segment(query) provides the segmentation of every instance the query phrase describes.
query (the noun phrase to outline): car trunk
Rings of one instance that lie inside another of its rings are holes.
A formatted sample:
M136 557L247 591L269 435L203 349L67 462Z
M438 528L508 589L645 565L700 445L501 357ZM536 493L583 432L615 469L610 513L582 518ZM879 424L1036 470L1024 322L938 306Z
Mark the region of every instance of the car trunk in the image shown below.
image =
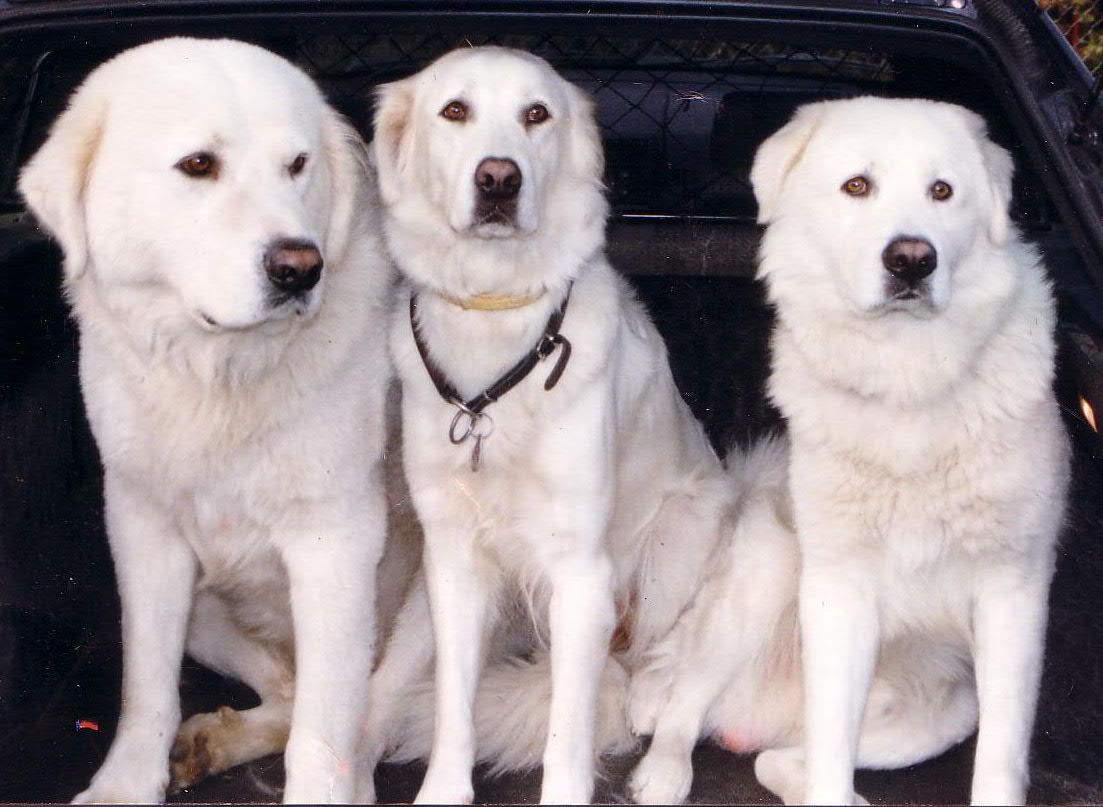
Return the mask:
M103 526L101 466L82 408L76 371L78 336L60 292L60 254L25 215L12 190L16 169L34 149L75 84L96 64L127 46L170 34L235 36L269 47L306 69L367 137L374 85L407 75L450 48L491 43L531 49L595 96L605 144L609 193L614 212L608 231L611 262L629 277L666 339L679 388L720 452L784 425L764 395L772 314L754 277L759 231L747 176L754 150L802 102L864 94L927 97L962 103L987 117L995 139L1011 149L1016 159L1014 217L1029 239L1041 245L1059 296L1061 352L1057 389L1076 451L1072 495L1054 586L1045 675L1034 747L1032 801L1063 803L1103 800L1103 469L1092 407L1103 413L1103 237L1098 142L1069 148L1063 143L1084 95L1083 79L1038 18L990 3L958 9L877 4L743 3L359 3L188 2L171 4L23 3L0 9L0 651L0 800L65 801L84 786L107 751L118 712L120 673L118 604ZM940 803L968 801L972 745L968 742L935 760L904 771L858 774L858 790L875 802ZM751 760L703 743L695 758L694 802L765 802L771 797L754 782ZM174 797L186 801L271 801L279 798L283 767L274 757L214 777ZM253 693L187 662L182 687L184 715L226 704L249 705ZM539 797L539 772L476 781L479 801L528 802ZM424 768L383 765L377 773L380 800L412 800ZM634 757L608 760L597 797L620 802Z

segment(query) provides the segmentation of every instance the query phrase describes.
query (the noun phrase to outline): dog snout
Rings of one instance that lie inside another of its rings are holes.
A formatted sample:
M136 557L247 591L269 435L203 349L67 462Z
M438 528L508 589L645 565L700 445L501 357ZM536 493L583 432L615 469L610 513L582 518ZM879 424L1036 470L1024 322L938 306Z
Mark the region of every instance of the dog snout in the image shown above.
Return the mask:
M479 193L485 197L496 200L505 199L514 199L518 194L522 184L522 174L516 162L507 158L485 158L477 167L475 173L475 183Z
M311 289L320 281L323 265L323 259L318 247L309 241L296 239L282 239L272 243L264 254L264 268L270 281L280 292L293 295L303 294Z
M930 242L921 238L904 237L893 240L883 251L882 258L884 268L895 277L909 285L915 285L928 276L937 268L937 252Z

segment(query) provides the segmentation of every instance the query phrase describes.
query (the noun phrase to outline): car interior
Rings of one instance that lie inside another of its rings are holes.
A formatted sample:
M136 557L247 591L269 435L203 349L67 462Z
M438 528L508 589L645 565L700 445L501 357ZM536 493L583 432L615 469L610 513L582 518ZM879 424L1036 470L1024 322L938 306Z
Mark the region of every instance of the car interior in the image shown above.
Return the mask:
M333 104L369 139L374 87L410 74L452 48L497 43L540 55L595 98L605 149L609 201L608 252L612 264L629 278L667 342L676 382L719 453L785 426L765 394L772 314L755 275L760 229L748 178L753 152L802 102L865 95L932 98L962 104L987 118L993 138L1013 152L1016 168L1013 216L1025 238L1040 246L1060 304L1060 356L1056 388L1075 450L1073 485L1052 594L1046 663L1033 750L1032 803L1103 802L1103 450L1094 413L1103 403L1103 267L1092 265L1074 205L1053 168L1055 148L1034 120L1038 115L1007 88L1007 64L991 46L936 25L819 24L806 14L738 20L641 18L582 21L579 15L442 14L431 16L243 14L139 17L133 24L20 30L0 41L0 801L67 801L85 785L107 751L119 707L120 655L117 597L103 523L101 466L82 408L77 371L78 334L60 291L60 250L34 225L13 189L19 166L33 153L74 87L96 65L128 46L169 34L233 36L255 42L286 57L316 78ZM903 771L858 772L856 789L875 803L960 803L968 800L973 747L969 741L936 759ZM753 779L752 760L704 742L696 752L692 802L768 803L772 797ZM187 802L261 802L279 800L282 763L273 757L216 776L170 797ZM182 689L184 715L256 700L248 689L186 660ZM524 803L539 797L539 772L476 779L476 801ZM380 801L410 801L425 767L383 764L376 773ZM596 798L606 802L626 801L625 778L638 756L605 760ZM1006 45L1026 71L1038 55Z

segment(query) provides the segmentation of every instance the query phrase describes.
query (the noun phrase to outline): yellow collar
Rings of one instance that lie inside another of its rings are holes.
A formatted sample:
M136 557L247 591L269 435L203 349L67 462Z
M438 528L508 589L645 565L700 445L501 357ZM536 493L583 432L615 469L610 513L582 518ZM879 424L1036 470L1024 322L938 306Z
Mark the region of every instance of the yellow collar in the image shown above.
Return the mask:
M444 300L465 310L492 311L510 310L520 308L531 304L542 298L547 290L542 290L536 294L524 295L511 295L483 293L464 298L457 297L441 292L436 293Z

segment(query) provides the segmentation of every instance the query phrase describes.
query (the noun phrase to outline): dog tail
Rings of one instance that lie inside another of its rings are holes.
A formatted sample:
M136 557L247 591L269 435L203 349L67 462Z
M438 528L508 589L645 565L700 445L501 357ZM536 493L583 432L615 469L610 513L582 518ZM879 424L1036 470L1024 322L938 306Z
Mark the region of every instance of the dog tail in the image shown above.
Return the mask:
M492 775L538 767L541 763L548 730L548 716L551 698L551 678L550 655L541 650L530 659L515 658L496 662L483 671L478 689L475 706L475 723L477 742L477 762L487 764ZM396 719L387 760L400 763L427 759L431 748L434 719L434 697L432 678L412 683L406 690L406 703L395 711ZM608 656L600 681L595 738L599 755L627 753L636 747L637 741L630 731L626 715L628 673L616 658Z
M734 446L730 449L725 462L729 479L737 492L740 509L745 509L755 501L767 498L776 501L788 500L788 467L789 445L785 436L773 435L758 440L747 448Z

